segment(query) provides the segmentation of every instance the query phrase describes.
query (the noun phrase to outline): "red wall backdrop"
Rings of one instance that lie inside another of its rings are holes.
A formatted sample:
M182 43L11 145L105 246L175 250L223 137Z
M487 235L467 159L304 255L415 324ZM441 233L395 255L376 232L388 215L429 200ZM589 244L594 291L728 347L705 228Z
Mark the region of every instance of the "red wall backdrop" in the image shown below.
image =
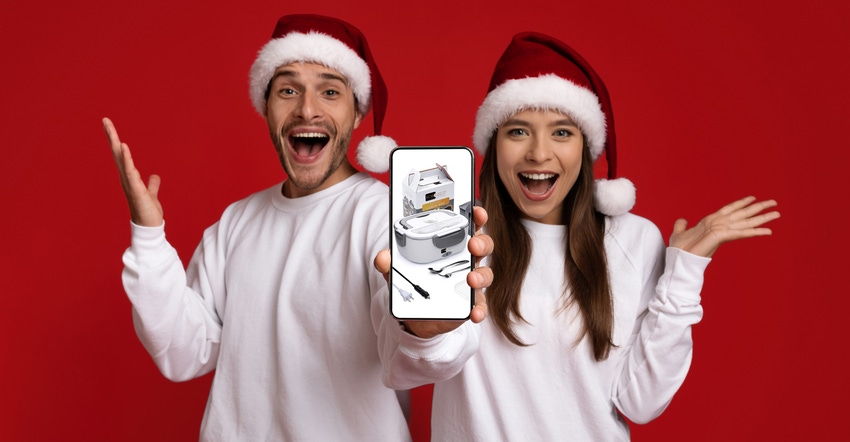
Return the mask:
M779 200L783 217L772 224L774 236L723 246L708 270L704 294L705 317L694 331L696 343L692 372L666 412L656 421L632 428L634 440L847 440L848 380L846 363L848 290L838 279L847 272L846 133L848 90L848 7L817 1L785 6L776 1L651 2L479 1L431 1L398 9L405 1L326 1L307 7L280 1L212 1L189 6L172 1L118 2L84 0L77 2L4 2L0 8L0 174L2 306L0 310L0 440L196 440L211 377L178 384L163 379L133 333L129 303L120 285L121 255L129 243L128 213L99 118L109 115L133 150L143 174L160 173L169 239L187 261L205 227L213 223L228 203L284 179L262 120L252 111L247 94L247 73L255 53L267 39L278 15L310 11L340 16L364 30L389 86L390 100L384 131L403 144L470 144L475 109L483 98L494 63L515 31L536 30L556 35L578 49L606 80L614 101L621 173L637 184L638 200L634 212L651 219L668 235L677 216L694 221L727 202L749 194ZM417 440L427 440L428 388L415 391L413 428Z

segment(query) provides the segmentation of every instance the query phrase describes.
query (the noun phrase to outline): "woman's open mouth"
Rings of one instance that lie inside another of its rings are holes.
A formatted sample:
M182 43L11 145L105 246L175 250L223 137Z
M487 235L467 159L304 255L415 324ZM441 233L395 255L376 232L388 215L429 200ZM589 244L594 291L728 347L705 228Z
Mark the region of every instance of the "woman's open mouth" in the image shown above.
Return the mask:
M519 173L518 176L523 186L530 195L545 195L552 187L558 178L558 175L553 173Z

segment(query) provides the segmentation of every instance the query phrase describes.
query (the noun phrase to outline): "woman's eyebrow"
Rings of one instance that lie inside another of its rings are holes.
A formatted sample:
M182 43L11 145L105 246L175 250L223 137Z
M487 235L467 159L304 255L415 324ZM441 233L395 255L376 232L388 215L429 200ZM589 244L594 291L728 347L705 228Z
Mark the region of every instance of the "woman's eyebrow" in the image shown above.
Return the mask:
M569 126L578 127L578 126L572 119L568 118L563 118L565 119L558 120L551 123L550 126Z
M530 126L530 123L524 120L520 119L514 119L509 119L502 123L502 126L513 125Z

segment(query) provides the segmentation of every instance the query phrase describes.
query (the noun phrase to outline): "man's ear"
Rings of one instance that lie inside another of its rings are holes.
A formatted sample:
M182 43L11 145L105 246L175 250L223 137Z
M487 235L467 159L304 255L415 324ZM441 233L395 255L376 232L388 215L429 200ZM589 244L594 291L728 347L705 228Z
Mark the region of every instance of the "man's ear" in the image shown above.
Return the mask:
M362 122L363 116L359 109L355 109L355 119L354 123L353 128L354 129L358 128L360 123Z

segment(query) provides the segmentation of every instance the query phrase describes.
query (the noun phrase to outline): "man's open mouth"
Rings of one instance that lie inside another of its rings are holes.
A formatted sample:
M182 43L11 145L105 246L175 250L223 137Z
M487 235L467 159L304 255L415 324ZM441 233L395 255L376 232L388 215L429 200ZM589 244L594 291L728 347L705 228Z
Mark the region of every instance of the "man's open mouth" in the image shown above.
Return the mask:
M318 132L304 132L292 134L287 138L292 149L297 155L306 157L318 154L325 146L329 140L329 136L326 134Z
M546 193L554 184L558 178L558 175L553 173L520 173L518 176L523 186L532 194L542 195Z

